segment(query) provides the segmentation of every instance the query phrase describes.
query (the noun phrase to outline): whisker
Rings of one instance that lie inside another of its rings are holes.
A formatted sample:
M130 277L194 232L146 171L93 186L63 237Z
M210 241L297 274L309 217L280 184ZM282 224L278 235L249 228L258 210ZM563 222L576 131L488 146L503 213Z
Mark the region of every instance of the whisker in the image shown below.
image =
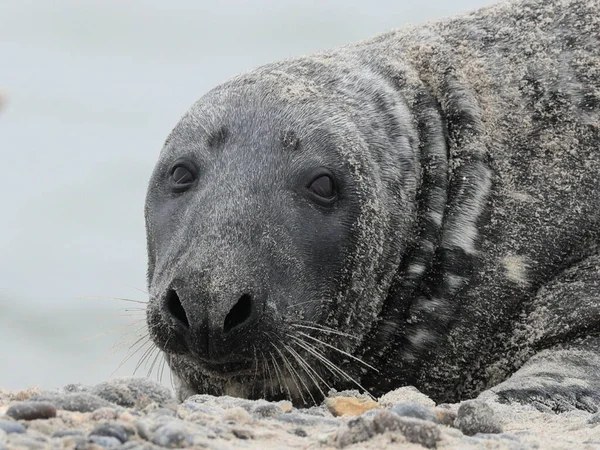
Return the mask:
M358 340L360 339L356 336L330 328L325 327L318 325L313 324L312 326L304 325L296 323L292 323L291 325L298 328L310 329L318 331L323 331L321 332L336 334L342 336L347 337Z
M158 351L150 367L148 374L148 378L149 378L153 371L156 363L158 359L161 355L162 353L158 347L155 348L158 350Z
M282 343L283 346L293 358L297 361L300 366L309 377L317 388L321 393L325 398L325 396L320 387L315 377L311 373L311 372L306 369L302 360L296 352L287 345ZM315 406L319 406L318 405L311 391L305 383L301 383L304 385Z
M282 370L277 361L277 360L271 352L269 352L272 361L278 377L280 388L280 392L283 393L284 386L288 394L288 397L291 401L292 397L291 392L288 384ZM271 345L274 347L273 343Z
M128 361L143 348L150 343L151 343L150 339L148 335L142 337L129 347L130 351L134 346L139 346L136 350L129 353L118 366L111 375L112 376ZM142 340L146 338L146 341Z
M312 400L314 405L317 406L317 403L312 394L311 390L310 390L305 382L303 377L301 377L297 370L294 368L292 363L290 361L290 366L293 370L298 379ZM294 355L290 352L289 353L289 348L286 344L282 343L283 346L286 351L292 356Z
M83 296L78 298L82 300L85 299L93 299L112 300L116 300L140 304L145 304L149 303L147 301L143 301L125 298L120 297L102 296Z
M295 356L299 363L304 369L311 378L313 382L317 388L325 399L327 396L323 391L320 386L320 384L316 382L315 376L331 391L331 387L318 373L315 369L313 369L303 357L291 347L289 347L288 351L292 352ZM313 376L308 372L312 372Z
M125 285L125 286L135 290L144 294L149 295L149 294L146 290L138 288L134 286L130 285Z
M358 358L351 354L332 345L322 341L316 338L305 333L300 331L299 334L303 336L319 343L348 357L369 368L379 373L379 370L362 360L363 359Z
M296 386L299 395L302 400L303 403L307 403L302 393L302 389L300 385L296 380L296 378L297 374L289 361L285 355L281 352L279 348L275 347L281 357L285 367L286 367L290 377ZM296 373L296 376L294 376L294 373Z
M156 347L152 341L148 338L145 342L143 346L144 347L148 346L148 348L146 349L137 363L133 373L135 375L141 366L148 357L153 353L156 348Z
M334 371L340 375L347 380L353 383L373 398L369 391L365 388L356 380L344 371L338 367L328 359L315 348L308 343L295 336L287 334L289 337L295 340L299 346L303 348L307 351L312 354L324 364L328 368L330 372L335 375Z
M129 328L130 327L141 322L146 321L144 320L146 319L142 318L118 327L112 328L103 332L92 335L82 338L82 342L84 342L102 337L114 332Z

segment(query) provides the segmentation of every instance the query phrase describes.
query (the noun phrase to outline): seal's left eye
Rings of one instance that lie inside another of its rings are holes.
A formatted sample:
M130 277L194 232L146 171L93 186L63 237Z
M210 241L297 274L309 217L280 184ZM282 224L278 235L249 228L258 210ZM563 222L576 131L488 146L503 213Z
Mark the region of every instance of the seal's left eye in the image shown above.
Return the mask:
M335 183L332 177L328 174L323 174L314 179L307 187L310 193L312 198L318 202L327 205L332 203L336 198L336 190Z
M171 172L171 180L173 184L173 189L178 192L186 191L194 182L196 177L192 170L184 165L179 164L174 167Z

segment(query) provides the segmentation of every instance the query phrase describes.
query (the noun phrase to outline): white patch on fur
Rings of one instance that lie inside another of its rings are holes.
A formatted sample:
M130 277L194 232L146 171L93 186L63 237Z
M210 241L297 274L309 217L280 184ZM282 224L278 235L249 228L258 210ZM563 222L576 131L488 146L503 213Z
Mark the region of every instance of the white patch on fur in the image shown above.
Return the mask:
M426 329L419 329L409 335L408 339L414 348L421 348L435 340L435 336Z
M448 221L443 241L443 247L459 247L468 254L476 254L475 244L479 234L477 227L477 222L486 205L487 200L490 192L492 181L492 177L490 169L481 164L476 169L475 173L470 175L473 179L469 180L464 176L462 181L469 181L477 185L475 192L471 195L461 195L455 200L456 209L451 219Z
M466 280L466 278L455 274L449 273L447 274L446 274L445 278L448 283L451 292L453 292L461 286L463 285Z
M528 270L531 266L531 261L526 256L512 255L508 255L503 258L502 262L506 272L506 277L517 284L523 286L528 286L530 282L528 272Z
M416 275L420 275L424 272L426 267L422 264L414 264L410 266L409 267L407 271L409 274Z

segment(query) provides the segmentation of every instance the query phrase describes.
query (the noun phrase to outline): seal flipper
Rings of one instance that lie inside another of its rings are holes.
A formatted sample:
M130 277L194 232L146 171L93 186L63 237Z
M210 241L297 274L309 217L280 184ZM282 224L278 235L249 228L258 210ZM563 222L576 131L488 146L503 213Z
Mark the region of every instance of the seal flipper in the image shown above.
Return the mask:
M568 344L556 346L550 349L544 350L532 357L526 364L507 380L480 395L480 399L497 401L501 403L510 403L515 402L529 404L544 412L560 413L577 409L593 413L600 411L600 337L592 337Z
M492 398L504 403L512 402L529 403L544 411L562 412L575 409L593 412L600 411L600 254L595 254L575 264L555 277L553 281L541 288L535 297L522 313L521 318L515 328L511 344L519 359L526 363L507 380L481 394L481 398Z

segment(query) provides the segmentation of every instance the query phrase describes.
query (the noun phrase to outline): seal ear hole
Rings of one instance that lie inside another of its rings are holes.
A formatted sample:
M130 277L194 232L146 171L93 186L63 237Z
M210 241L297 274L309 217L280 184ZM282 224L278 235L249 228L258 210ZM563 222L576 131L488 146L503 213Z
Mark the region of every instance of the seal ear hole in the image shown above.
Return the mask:
M247 321L250 317L252 312L252 300L250 294L244 294L233 307L229 312L225 318L223 327L223 331L227 333L232 329L237 326L242 324Z
M189 322L185 311L175 290L171 289L167 291L166 299L165 300L167 309L171 315L187 328L189 328Z

